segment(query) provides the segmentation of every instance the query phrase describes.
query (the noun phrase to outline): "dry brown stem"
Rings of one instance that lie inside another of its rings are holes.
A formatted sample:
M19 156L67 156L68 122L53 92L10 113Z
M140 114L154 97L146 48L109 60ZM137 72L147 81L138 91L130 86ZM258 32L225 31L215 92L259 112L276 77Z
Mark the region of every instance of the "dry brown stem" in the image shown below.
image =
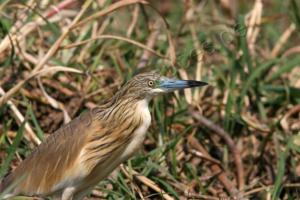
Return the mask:
M202 115L199 114L194 111L190 110L190 114L202 125L203 125L213 131L217 134L225 141L233 155L236 167L237 173L237 179L238 185L240 190L243 190L244 186L244 172L243 165L240 153L231 137L230 137L228 133L227 133L219 126L215 124L206 118Z

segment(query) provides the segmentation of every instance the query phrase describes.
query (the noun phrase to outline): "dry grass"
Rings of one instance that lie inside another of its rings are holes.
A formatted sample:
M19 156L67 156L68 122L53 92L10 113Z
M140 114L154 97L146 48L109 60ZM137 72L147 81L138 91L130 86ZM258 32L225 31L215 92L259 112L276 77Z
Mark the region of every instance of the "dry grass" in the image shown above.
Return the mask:
M155 99L151 105L153 121L142 151L126 163L108 179L98 184L88 199L218 199L230 197L256 199L300 199L300 59L299 55L300 5L298 1L263 0L249 1L226 0L214 1L147 1L139 0L107 1L103 0L82 2L74 0L54 1L17 1L3 0L0 5L0 121L0 158L1 162L0 177L17 166L44 138L86 109L91 108L114 93L123 83L138 72L156 70L165 75L207 81L211 86Z

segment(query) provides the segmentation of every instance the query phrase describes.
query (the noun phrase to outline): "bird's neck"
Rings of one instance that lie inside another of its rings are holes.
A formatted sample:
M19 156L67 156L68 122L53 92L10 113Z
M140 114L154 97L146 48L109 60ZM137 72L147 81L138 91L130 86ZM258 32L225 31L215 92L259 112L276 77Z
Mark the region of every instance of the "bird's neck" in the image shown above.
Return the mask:
M137 118L142 118L143 114L147 112L147 114L149 113L148 104L149 104L149 100L145 98L145 99L130 98L119 98L113 97L112 99L105 104L98 107L97 115L101 120L105 120L107 124L116 125L117 127L117 125L126 121L132 118L132 119Z

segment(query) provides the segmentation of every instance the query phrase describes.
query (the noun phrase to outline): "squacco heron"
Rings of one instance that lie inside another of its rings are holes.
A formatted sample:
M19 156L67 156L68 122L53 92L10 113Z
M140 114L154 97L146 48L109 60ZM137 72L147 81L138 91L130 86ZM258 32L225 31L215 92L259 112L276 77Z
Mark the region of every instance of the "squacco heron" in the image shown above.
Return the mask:
M59 129L48 137L45 142L40 145L12 172L3 179L0 188L0 192L6 191L4 198L7 198L19 195L44 197L49 196L63 200L80 199L87 195L94 186L109 175L112 171L134 154L142 144L151 121L151 116L148 107L149 101L155 96L181 89L207 85L205 82L192 80L177 80L168 78L152 72L137 75L123 86L113 97L104 104L84 113Z

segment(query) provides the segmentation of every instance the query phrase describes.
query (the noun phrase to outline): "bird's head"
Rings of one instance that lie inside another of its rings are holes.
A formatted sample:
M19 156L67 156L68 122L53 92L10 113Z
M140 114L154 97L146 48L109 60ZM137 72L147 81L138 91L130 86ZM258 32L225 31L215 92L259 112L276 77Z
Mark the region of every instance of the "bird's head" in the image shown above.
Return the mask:
M150 99L157 95L187 88L198 87L207 85L207 83L206 82L191 80L179 80L171 78L168 78L159 74L155 72L147 72L149 73L145 73L139 74L134 77L122 88L123 92L123 95L128 96L135 97L139 99Z

